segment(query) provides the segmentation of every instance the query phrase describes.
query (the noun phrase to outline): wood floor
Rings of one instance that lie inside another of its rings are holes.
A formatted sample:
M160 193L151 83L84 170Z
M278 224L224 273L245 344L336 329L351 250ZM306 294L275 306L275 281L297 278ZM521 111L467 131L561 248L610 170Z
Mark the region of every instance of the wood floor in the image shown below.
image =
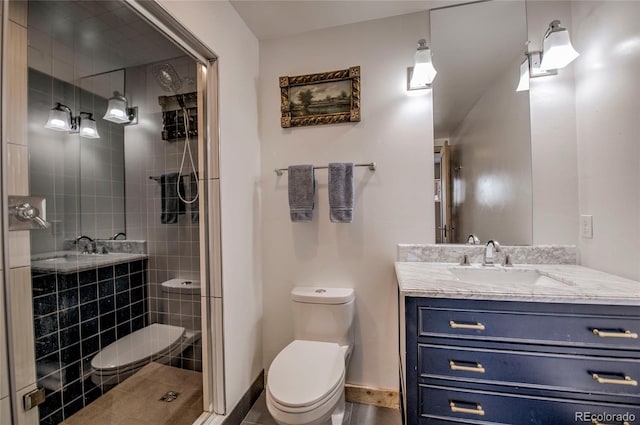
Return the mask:
M75 414L60 425L190 425L202 414L202 373L167 366L156 363L150 363L138 372ZM160 401L161 397L169 391L178 393L177 398L171 402Z

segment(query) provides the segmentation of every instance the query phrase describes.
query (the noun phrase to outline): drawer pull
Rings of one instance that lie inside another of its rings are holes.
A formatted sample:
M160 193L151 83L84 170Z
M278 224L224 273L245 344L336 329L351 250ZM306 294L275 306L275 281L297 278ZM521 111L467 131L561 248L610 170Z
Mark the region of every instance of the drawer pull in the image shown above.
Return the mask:
M464 413L478 415L483 416L485 413L481 405L476 405L475 409L469 408L457 407L454 401L450 401L450 406L451 412L460 413Z
M636 332L632 332L628 330L621 332L616 332L602 331L597 329L593 329L592 333L599 337L605 338L609 337L618 338L622 338L637 339L638 335Z
M485 373L485 368L481 365L483 364L478 363L477 362L475 366L465 366L456 364L454 360L449 360L450 369L453 370L466 371L470 372Z
M604 378L595 373L592 374L593 379L602 384L615 384L620 385L637 386L638 382L630 377L625 375L623 379L608 378Z
M454 329L464 329L481 330L485 330L485 328L484 324L480 323L479 322L474 324L464 323L456 323L455 321L451 320L449 323L450 327Z

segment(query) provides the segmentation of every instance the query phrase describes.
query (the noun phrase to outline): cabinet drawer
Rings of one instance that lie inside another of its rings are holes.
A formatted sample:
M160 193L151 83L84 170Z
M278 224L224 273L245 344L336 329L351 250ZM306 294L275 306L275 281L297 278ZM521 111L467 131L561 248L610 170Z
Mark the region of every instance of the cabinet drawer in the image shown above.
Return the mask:
M536 353L516 351L443 346L420 344L418 348L418 373L421 378L449 379L470 382L497 384L518 387L528 387L560 391L576 391L605 394L633 396L636 403L640 402L640 360L599 357L590 357L577 355Z
M471 310L434 309L426 307L418 307L418 337L439 337L531 343L536 343L634 350L640 350L640 340L638 336L640 329L640 318L635 317L623 318L613 318L596 316L568 315L528 312L524 313Z
M536 397L529 397L482 391L458 390L438 386L420 385L419 390L419 397L421 424L430 424L448 420L473 423L494 424L492 423L517 425L528 424L553 425L584 423L592 424L591 419L585 420L585 416L592 415L603 415L597 423L606 424L620 424L625 417L629 423L633 423L634 419L640 418L640 407L636 405L598 403Z

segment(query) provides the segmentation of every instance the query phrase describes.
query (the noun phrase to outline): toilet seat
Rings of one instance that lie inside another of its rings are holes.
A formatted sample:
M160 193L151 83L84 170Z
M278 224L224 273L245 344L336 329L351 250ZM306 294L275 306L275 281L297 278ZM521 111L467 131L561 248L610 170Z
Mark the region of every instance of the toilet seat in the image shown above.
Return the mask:
M332 398L343 389L345 374L345 352L338 344L325 342L295 340L282 350L275 358L269 371L267 387L268 393L272 402L277 409L289 413L304 413L317 408Z
M155 323L136 331L112 343L103 349L92 359L91 364L94 373L104 376L119 374L141 367L153 359L167 355L180 348L185 329L180 327Z

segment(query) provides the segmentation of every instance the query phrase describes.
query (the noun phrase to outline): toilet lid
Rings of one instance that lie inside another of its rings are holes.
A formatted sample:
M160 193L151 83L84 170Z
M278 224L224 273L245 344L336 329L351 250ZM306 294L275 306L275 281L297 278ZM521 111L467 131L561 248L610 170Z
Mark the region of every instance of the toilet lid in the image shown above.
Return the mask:
M112 343L102 350L92 359L91 364L92 368L99 370L119 368L138 363L149 359L153 356L166 351L176 344L180 343L185 330L183 327L172 326L154 323L130 334Z
M336 386L341 384L345 372L344 361L344 355L338 344L323 342L294 340L277 355L272 364L268 376L268 388L272 397L280 404L291 407L301 407L314 404L331 393Z

